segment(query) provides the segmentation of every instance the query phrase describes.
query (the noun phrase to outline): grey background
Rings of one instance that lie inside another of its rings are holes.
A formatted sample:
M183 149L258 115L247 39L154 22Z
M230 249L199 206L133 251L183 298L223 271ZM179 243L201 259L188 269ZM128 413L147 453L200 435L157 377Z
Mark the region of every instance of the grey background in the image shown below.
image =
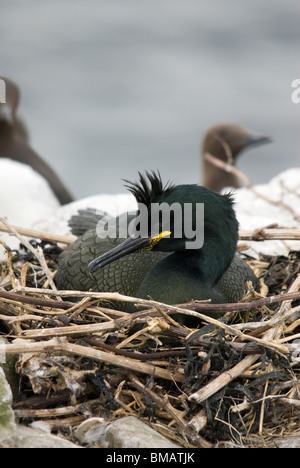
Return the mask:
M0 72L16 80L22 89L21 113L28 124L33 146L59 173L77 198L100 193L124 192L122 178L136 179L137 170L159 169L164 179L180 183L197 183L201 181L200 142L207 127L216 122L226 120L237 122L256 132L272 136L274 143L250 151L241 158L239 166L256 183L265 182L278 173L290 167L299 166L299 143L300 105L291 103L292 81L300 76L300 5L298 0L125 0L52 0L47 2L38 0L0 0Z

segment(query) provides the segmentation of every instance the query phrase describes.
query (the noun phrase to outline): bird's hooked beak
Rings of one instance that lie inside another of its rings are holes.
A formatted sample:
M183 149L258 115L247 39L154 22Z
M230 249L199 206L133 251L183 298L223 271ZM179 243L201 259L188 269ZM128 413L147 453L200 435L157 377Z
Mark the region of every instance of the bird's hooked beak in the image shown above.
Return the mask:
M0 121L3 121L9 125L12 125L14 121L13 114L11 106L7 103L4 103L0 104Z
M171 232L169 231L164 231L156 236L150 237L130 237L120 244L104 254L91 261L88 266L88 273L94 273L100 268L111 263L116 260L136 251L142 252L151 250L159 243L161 239L165 237L170 236Z

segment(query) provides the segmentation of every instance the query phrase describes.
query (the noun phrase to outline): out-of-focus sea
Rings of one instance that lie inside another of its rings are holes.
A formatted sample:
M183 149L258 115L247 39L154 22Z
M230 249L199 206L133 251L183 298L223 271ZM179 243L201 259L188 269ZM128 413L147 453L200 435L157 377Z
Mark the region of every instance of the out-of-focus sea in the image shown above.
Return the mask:
M269 135L273 140L272 144L253 149L241 157L239 166L255 184L265 182L281 171L300 164L300 104L293 104L291 82L300 76L300 0L125 0L53 0L46 2L35 0L0 0L0 73L13 78L20 86L22 93L20 112L25 119L31 134L32 146L54 167L77 198L100 193L124 192L122 178L135 180L138 171L159 169L164 180L171 180L176 183L201 183L200 142L206 129L213 123L226 120L240 123L257 133Z

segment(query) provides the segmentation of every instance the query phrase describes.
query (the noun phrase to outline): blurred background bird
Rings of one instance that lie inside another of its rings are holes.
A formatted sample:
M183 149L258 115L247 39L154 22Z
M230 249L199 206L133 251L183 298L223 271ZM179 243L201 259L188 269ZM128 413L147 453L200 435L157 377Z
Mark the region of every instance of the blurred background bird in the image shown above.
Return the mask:
M0 79L5 82L6 94L6 103L0 103L0 157L16 161L22 164L26 164L43 177L47 182L60 204L65 204L73 201L73 197L65 186L62 180L44 159L42 158L31 148L29 140L29 133L23 120L21 120L17 113L20 96L19 86L14 81L4 76L0 76ZM6 168L6 176L9 177L8 172ZM17 185L18 181L14 179L14 183Z

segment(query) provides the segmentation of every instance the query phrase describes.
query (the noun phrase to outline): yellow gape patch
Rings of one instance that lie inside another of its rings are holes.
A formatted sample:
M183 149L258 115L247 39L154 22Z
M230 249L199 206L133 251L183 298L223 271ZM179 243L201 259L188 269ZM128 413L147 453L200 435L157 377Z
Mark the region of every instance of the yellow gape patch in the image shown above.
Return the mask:
M149 251L153 249L160 241L163 238L171 235L171 231L163 231L163 232L152 238L150 240L149 246L146 247L140 250L142 252Z

